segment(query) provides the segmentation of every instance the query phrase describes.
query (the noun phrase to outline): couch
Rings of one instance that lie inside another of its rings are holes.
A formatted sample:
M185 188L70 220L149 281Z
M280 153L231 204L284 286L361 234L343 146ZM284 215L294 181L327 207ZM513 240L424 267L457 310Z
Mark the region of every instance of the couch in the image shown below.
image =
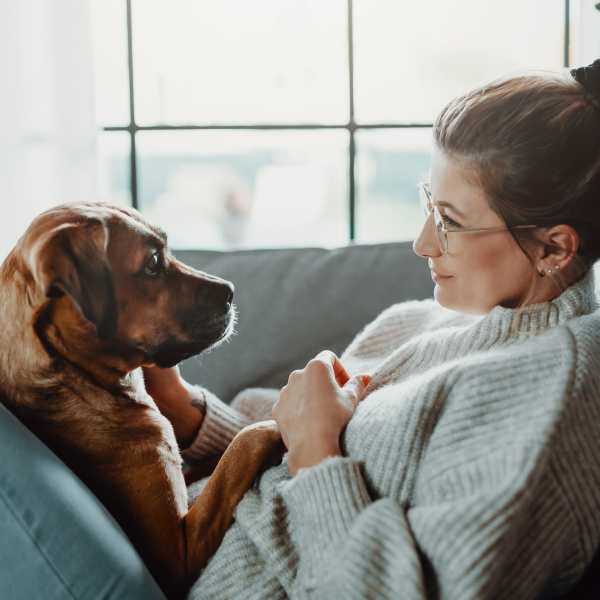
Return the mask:
M425 261L414 256L408 242L370 245L356 245L330 250L315 248L255 250L230 252L182 251L176 253L185 263L232 280L236 287L235 301L239 309L238 333L214 351L185 361L181 366L185 379L206 386L228 402L242 388L257 386L281 387L290 371L303 365L322 348L340 353L356 333L385 307L404 300L431 297L433 287ZM96 599L151 600L165 598L119 526L83 483L45 446L0 404L0 598L13 600ZM600 598L595 563L583 585L570 598L586 599Z

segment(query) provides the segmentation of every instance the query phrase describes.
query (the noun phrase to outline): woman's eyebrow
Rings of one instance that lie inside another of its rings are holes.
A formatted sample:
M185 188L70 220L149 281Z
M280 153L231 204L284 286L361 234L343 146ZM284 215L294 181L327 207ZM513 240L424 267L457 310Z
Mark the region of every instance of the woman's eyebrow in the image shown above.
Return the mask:
M435 203L439 206L443 207L448 208L454 212L455 214L464 219L466 219L466 216L459 210L453 205L447 202L442 201Z

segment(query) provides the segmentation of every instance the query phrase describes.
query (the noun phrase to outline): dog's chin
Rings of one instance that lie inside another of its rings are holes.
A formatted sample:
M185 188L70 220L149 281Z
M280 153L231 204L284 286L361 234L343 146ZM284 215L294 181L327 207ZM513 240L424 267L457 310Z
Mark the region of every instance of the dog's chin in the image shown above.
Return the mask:
M216 347L228 339L233 332L235 320L233 318L225 320L226 322L216 327L214 331L205 331L193 341L188 341L184 342L176 340L170 340L155 349L148 357L148 362L152 363L161 368L167 368L172 367L185 360L191 357L212 349Z

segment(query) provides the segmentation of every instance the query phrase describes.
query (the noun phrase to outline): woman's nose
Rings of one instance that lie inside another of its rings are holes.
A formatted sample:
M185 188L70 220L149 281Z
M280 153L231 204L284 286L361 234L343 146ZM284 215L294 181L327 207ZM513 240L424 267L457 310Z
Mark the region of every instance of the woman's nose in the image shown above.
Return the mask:
M424 223L418 237L413 242L413 252L420 257L436 257L441 255L441 249L434 230L433 219L433 215L429 215Z

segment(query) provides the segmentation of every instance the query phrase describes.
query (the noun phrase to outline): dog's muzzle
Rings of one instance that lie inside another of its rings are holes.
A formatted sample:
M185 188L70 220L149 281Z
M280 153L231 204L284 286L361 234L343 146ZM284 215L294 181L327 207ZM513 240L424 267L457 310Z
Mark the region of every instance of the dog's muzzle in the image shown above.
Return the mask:
M228 303L228 311L221 316L208 319L195 319L187 329L191 338L184 341L175 337L168 338L148 353L149 361L162 368L171 367L186 359L215 347L224 341L233 333L236 319L236 311L234 305Z

